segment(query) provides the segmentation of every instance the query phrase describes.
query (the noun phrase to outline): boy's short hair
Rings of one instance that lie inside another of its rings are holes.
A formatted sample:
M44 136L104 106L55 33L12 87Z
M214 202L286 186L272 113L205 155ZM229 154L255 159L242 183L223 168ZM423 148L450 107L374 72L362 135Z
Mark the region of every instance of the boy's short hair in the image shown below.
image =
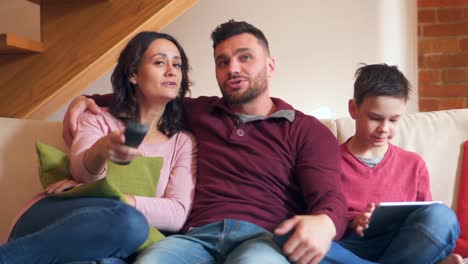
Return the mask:
M265 36L261 30L250 24L244 21L236 21L232 19L227 22L223 23L216 27L216 29L212 31L211 37L213 41L213 49L215 49L217 45L223 41L229 38L240 34L247 33L251 34L251 35L255 36L260 43L265 49L269 55L269 45L267 40Z
M379 96L391 96L401 98L407 101L411 90L411 85L403 73L398 70L397 66L390 66L386 64L374 64L368 65L365 64L357 69L355 74L354 93L353 97L357 105L361 105L366 97Z

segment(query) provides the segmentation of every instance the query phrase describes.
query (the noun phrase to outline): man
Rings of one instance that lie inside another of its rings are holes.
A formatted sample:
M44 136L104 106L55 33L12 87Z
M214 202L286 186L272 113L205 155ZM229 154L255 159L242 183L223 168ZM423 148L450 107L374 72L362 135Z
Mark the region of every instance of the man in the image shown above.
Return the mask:
M200 97L196 99L187 98L184 105L187 128L196 136L198 148L198 168L195 198L192 210L183 230L184 235L171 236L154 245L137 259L136 263L290 263L317 263L321 261L329 249L333 239L340 239L346 227L346 205L340 186L340 155L336 138L316 119L299 112L283 101L269 96L269 78L275 73L275 61L270 55L268 43L262 32L250 24L231 20L217 27L212 34L217 81L224 97ZM68 139L77 116L86 108L96 108L92 100L81 97L73 102L65 119L64 137ZM341 248L334 243L334 247L341 253Z

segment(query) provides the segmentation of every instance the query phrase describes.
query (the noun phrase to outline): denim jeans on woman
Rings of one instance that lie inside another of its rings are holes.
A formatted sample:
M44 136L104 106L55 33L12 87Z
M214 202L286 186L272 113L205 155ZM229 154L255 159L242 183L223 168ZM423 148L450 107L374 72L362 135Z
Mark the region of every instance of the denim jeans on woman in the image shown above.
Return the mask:
M8 243L0 246L0 263L81 263L126 263L122 260L128 257L146 240L149 230L146 218L134 208L116 200L101 198L89 198L61 199L48 197L41 200L24 213L16 224L10 236Z
M260 263L279 264L289 264L288 258L284 256L281 249L288 238L287 236L276 236L262 228L256 225L244 221L227 219L223 221L217 222L200 227L191 228L186 235L173 235L153 245L140 254L134 264L149 263L174 263L213 264L217 263L256 264ZM329 259L326 257L322 263L340 263L336 261L337 257L347 261L341 263L370 263L354 255L334 242L331 250L333 258Z
M375 261L381 263L423 263L425 264L436 263L450 254L453 250L457 239L460 233L460 228L456 217L453 211L445 205L439 204L432 204L427 206L423 206L407 216L399 217L394 217L404 219L399 223L396 222L391 225L383 225L376 222L372 222L374 233L368 233L362 238L354 234L347 236L339 242L340 245L361 257L371 261Z

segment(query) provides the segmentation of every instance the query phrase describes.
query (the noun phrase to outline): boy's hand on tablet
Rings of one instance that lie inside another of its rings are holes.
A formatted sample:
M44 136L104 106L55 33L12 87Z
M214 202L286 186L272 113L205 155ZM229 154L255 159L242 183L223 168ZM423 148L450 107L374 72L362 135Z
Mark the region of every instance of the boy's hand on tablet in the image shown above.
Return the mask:
M369 228L370 218L375 208L375 204L373 203L369 203L366 209L366 211L356 216L350 224L350 228L356 232L359 236L363 237L364 235L364 231Z

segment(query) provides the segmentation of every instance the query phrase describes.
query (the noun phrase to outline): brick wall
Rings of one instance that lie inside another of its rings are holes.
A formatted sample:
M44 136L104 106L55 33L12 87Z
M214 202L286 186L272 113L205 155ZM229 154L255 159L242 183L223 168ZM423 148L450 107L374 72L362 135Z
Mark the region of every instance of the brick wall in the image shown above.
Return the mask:
M419 105L420 111L428 111L461 108L468 108L468 0L418 0L418 34L419 94Z

